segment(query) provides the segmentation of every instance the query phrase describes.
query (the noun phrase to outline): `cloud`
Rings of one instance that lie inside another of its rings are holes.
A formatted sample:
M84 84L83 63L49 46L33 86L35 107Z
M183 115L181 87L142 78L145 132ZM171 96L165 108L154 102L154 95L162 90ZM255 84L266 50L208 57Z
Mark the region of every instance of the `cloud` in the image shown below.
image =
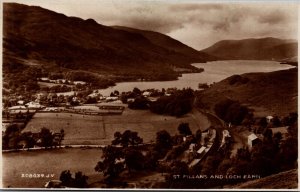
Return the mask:
M266 23L271 24L269 25L276 24L286 22L287 22L287 18L288 19L285 13L279 10L275 10L267 14L261 16L258 20L258 21L262 23Z
M58 0L54 1L46 0L42 1L32 0L15 0L18 2L22 2L26 4L39 5L48 9L63 13L69 16L76 16L84 19L91 18L102 24L111 26L118 25L160 32L168 35L184 43L197 49L202 49L207 47L220 40L227 39L258 38L263 37L297 38L298 10L298 3L209 3L181 1L172 1L162 0L158 1L118 0L91 0L87 1L81 0Z

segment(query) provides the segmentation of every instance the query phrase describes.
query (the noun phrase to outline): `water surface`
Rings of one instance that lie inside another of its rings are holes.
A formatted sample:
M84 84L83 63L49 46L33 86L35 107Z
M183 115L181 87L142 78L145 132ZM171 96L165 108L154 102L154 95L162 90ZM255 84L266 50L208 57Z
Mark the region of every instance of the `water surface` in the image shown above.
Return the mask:
M193 89L198 89L198 83L206 83L211 84L211 83L220 81L226 78L235 74L240 74L254 72L269 72L293 68L294 66L289 65L285 64L281 64L275 61L267 61L245 60L229 60L225 61L216 61L204 63L196 63L191 65L200 68L204 68L204 72L200 73L194 73L184 74L176 80L170 81L162 81L140 82L121 82L116 84L116 86L113 86L106 89L100 89L99 92L105 96L107 96L116 89L120 92L132 91L134 87L136 87L142 90L154 88L156 89L169 88L176 87L180 89L189 87Z

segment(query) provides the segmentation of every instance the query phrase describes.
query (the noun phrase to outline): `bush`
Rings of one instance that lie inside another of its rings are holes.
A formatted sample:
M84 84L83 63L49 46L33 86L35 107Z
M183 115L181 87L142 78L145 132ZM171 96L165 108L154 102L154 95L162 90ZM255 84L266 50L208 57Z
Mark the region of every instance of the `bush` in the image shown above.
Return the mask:
M165 96L160 98L155 102L151 103L150 108L151 111L155 113L162 114L166 114L179 117L191 111L194 98L194 94L192 89L182 89L184 90L179 90L174 93L173 95L169 96Z
M129 103L128 106L131 109L148 109L149 107L148 103L150 102L144 97L142 96L139 97L135 98L134 102Z
M241 84L245 84L250 80L246 77L243 77L239 75L234 75L230 77L229 80L229 84L232 85L240 83Z
M249 109L246 107L241 105L239 102L228 99L226 99L216 104L214 109L217 116L218 116L225 121L229 123L229 122L235 125L237 125L241 124L245 117L247 117L249 114Z

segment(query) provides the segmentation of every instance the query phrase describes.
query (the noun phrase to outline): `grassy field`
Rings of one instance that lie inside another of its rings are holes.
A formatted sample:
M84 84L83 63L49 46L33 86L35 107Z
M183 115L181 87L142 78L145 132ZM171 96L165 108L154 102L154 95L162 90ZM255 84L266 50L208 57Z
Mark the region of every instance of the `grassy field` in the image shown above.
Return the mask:
M103 116L92 116L76 114L66 113L36 113L23 131L39 132L42 127L45 127L49 129L53 132L60 132L61 129L64 129L65 133L65 137L63 143L63 144L67 145L74 144L101 144L98 140L105 139L105 135L103 127Z
M179 118L168 116L154 114L147 110L133 110L126 108L122 115L100 116L92 116L75 114L65 113L36 113L31 121L27 125L23 131L39 132L42 126L48 128L53 132L59 132L61 128L65 130L65 139L62 143L66 145L77 144L91 145L96 144L109 144L113 138L116 131L123 132L126 130L137 131L139 135L143 138L144 142L148 142L155 139L157 131L166 130L173 135L178 133L177 128L180 123L184 122L188 122L193 133L200 128L203 130L207 128L210 124L205 116L195 110L191 113Z
M210 124L205 116L195 110L183 117L179 118L154 114L146 110L133 110L126 108L122 115L106 116L91 116L66 113L36 113L32 120L28 123L26 127L23 131L27 131L38 132L42 126L49 128L53 132L59 132L62 127L65 131L65 137L64 144L109 144L113 138L114 133L118 131L122 132L128 129L138 132L145 142L155 140L156 132L160 130L167 130L173 135L178 134L177 127L182 122L188 122L193 133L200 128L204 131ZM101 149L84 149L74 148L72 149L57 149L49 150L13 152L9 153L3 153L3 187L14 187L18 188L23 187L29 188L36 187L42 187L48 181L52 179L58 179L61 172L68 169L72 172L81 171L89 177L89 183L94 183L100 180L101 176L94 171L94 167L101 157ZM36 173L43 174L54 174L54 178L23 178L21 173L28 174L32 174Z
M74 175L76 171L80 171L89 176L88 184L99 180L101 176L96 172L94 171L94 167L101 158L102 153L101 149L96 148L92 149L81 149L77 148L75 149L63 149L31 151L27 152L28 151L17 152L3 153L2 158L3 188L11 187L12 188L42 188L47 181L55 179L59 179L60 173L64 170L70 170ZM22 177L22 174L54 174L54 178L30 178Z

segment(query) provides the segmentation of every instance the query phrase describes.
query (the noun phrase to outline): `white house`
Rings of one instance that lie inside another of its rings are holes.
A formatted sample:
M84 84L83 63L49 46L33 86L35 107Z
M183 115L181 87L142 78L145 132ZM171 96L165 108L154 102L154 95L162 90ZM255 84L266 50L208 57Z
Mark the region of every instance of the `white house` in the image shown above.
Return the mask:
M118 100L118 97L108 97L107 96L106 101L114 101Z
M42 81L49 81L50 79L46 77L43 77L39 79Z
M145 93L144 91L142 95L146 97L150 96L151 92L145 91Z
M189 152L194 152L194 150L196 146L196 144L195 143L191 143L189 146Z
M270 115L266 117L268 123L270 123L273 118L273 116L270 116Z
M42 105L36 102L32 102L32 101L24 105L28 107L26 108L33 109L41 109L45 107L45 106Z
M249 136L248 134L248 145L250 149L256 144L261 140L257 137L258 136L253 133L252 132Z
M203 146L196 152L199 154L200 154L205 151L206 147L204 146Z
M24 106L14 106L7 108L10 110L15 110L20 109L21 110L22 109L26 109L26 107Z
M25 102L22 100L20 100L16 102L20 105L24 105Z
M84 85L87 83L83 81L74 81L72 82L76 85L79 84Z

